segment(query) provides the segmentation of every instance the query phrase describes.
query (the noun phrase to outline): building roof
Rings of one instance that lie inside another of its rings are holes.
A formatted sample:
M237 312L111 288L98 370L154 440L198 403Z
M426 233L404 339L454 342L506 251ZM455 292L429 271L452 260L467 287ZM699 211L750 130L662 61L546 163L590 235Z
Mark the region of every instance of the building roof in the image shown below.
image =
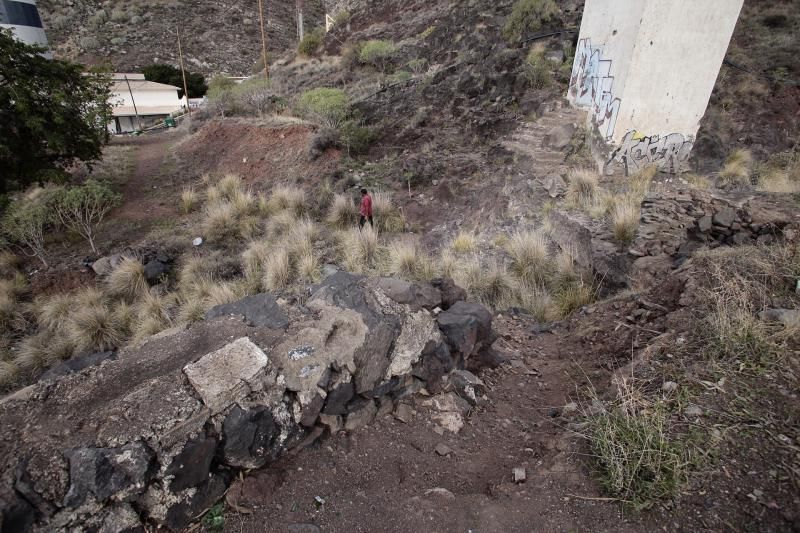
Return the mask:
M142 116L157 115L168 115L180 109L180 106L137 106L138 115ZM113 116L117 117L124 116L136 116L133 106L121 106L113 108Z
M179 88L174 86L155 82L137 79L131 80L129 77L128 81L115 79L112 85L112 92L124 93L128 92L128 82L130 85L130 91L156 91L173 90L177 92Z
M116 81L119 80L123 80L127 77L128 80L144 80L146 76L142 73L113 73L112 79Z

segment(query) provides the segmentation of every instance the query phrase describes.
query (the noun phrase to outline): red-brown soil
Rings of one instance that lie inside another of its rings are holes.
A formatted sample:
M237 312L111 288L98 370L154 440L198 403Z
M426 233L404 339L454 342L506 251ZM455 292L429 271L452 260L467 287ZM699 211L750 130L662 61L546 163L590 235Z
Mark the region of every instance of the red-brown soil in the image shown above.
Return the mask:
M313 131L307 126L294 123L286 123L275 125L264 125L255 121L239 120L212 120L194 135L186 139L176 150L180 160L198 176L207 173L222 175L229 173L238 175L248 184L267 190L274 185L298 182L321 183L323 178L331 177L336 170L341 153L337 150L329 149L314 161L310 159L307 149Z

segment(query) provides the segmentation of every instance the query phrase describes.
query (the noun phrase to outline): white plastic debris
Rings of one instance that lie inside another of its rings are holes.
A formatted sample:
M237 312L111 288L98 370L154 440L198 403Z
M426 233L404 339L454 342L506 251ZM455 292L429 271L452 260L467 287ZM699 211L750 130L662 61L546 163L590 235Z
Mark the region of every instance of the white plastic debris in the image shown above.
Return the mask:
M203 241L202 237L197 237L192 242L195 247L198 247L202 245L204 241Z

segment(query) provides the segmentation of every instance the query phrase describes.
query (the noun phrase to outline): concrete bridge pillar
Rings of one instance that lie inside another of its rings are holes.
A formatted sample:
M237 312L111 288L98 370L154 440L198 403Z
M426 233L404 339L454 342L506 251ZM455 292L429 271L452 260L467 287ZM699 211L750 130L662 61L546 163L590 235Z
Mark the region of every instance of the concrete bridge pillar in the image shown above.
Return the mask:
M656 163L663 171L678 172L688 158L743 4L743 0L638 0L634 2L613 0L586 0L567 98L574 106L588 110L587 122L593 126L595 152L605 171L612 172L620 168L628 173Z

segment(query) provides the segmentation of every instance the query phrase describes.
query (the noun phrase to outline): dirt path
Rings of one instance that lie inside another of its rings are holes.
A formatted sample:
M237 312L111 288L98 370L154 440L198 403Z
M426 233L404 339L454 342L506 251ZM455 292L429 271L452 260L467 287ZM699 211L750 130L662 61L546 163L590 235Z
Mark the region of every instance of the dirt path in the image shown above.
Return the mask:
M258 472L245 483L245 492L258 507L253 515L230 513L226 518L226 531L291 531L290 524L314 524L324 531L378 532L383 531L459 531L494 532L607 530L621 531L641 529L628 522L619 505L595 499L603 496L589 475L580 444L565 427L570 421L561 416L561 409L586 376L573 360L581 358L566 344L567 334L532 334L533 323L506 317L495 321L509 364L481 375L488 387L488 402L475 410L459 434L444 432L432 422L423 396L411 401L416 414L405 424L389 415L359 432L325 439L267 471ZM520 485L512 481L512 469L524 466L528 480ZM439 456L434 449L442 443L454 452L448 456ZM605 370L598 380L608 380ZM326 503L314 503L317 495Z
M171 200L177 196L174 172L169 172L169 149L180 133L165 132L149 134L127 141L135 147L135 165L133 175L122 187L124 203L120 209L113 214L116 219L132 222L140 222L172 216L177 213L176 204Z

